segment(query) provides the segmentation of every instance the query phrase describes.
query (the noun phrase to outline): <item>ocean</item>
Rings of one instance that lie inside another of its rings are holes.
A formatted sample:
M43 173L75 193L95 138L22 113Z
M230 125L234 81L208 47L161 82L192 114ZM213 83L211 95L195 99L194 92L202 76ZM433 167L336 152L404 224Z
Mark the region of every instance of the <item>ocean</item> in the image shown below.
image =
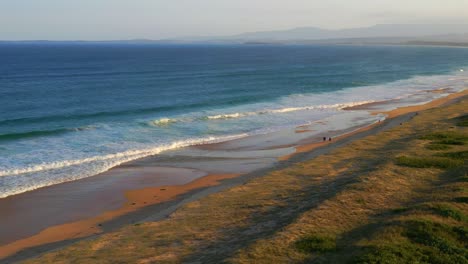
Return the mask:
M271 132L346 115L344 107L385 100L411 98L411 103L422 103L447 93L463 90L468 84L468 49L443 47L397 46L315 46L285 45L141 45L107 44L5 44L0 44L0 198L51 185L92 176L125 162L186 146L222 141ZM361 122L374 122L376 117L369 115ZM446 89L441 93L428 93L435 89Z

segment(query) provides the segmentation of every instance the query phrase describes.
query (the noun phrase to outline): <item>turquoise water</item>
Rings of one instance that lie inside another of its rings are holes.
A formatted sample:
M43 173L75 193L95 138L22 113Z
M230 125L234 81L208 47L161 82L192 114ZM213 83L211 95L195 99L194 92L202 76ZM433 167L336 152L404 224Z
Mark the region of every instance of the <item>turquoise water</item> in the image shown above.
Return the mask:
M264 45L210 46L191 46L59 44L36 45L22 44L0 44L0 198L41 187L91 176L127 161L183 146L220 141L279 130L312 122L343 114L343 107L376 101L408 97L426 90L449 87L452 91L461 90L466 84L467 73L460 71L468 66L468 49L436 47L359 46L276 46Z

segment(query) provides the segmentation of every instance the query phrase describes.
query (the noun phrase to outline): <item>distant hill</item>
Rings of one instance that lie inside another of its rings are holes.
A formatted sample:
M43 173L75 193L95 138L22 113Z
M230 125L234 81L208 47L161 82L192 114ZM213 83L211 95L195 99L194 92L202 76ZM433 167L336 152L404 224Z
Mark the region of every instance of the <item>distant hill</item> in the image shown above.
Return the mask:
M220 43L271 44L403 44L416 42L427 43L425 42L464 43L468 43L468 25L459 24L445 25L441 25L435 24L431 25L411 24L382 24L369 27L334 30L330 30L313 27L303 27L286 30L253 32L245 33L229 36L207 37L198 37L164 40L167 42L182 42L195 43L199 42L212 43Z
M396 37L424 37L438 35L456 35L468 33L468 25L443 25L397 24L382 24L369 27L334 30L320 29L321 28L309 27L297 28L288 30L256 32L247 33L226 37L223 38L228 39L241 39L251 41L264 41L268 40L273 41L304 40L334 39L353 38L373 38Z
M228 36L204 37L203 36L156 40L144 39L99 41L16 41L13 43L66 43L70 44L83 43L94 43L139 44L231 44L248 44L252 45L259 44L373 44L434 45L467 46L468 40L468 24L381 24L369 27L343 29L335 30L323 29L315 27L303 27L286 30L251 32ZM0 43L12 43L8 41L0 41Z

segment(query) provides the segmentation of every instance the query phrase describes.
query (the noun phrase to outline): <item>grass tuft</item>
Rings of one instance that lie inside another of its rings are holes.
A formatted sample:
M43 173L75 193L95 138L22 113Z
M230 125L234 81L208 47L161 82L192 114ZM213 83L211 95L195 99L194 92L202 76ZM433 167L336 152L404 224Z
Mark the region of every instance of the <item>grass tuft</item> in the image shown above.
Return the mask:
M437 156L450 158L453 159L464 160L468 160L468 151L459 151L457 152L451 152L438 154Z
M450 206L446 205L437 205L435 206L431 206L430 209L435 213L442 216L447 217L460 221L467 221L467 218L463 213L456 209Z
M431 143L433 144L442 145L464 145L467 140L468 142L468 136L465 134L453 131L448 131L444 132L440 132L430 133L422 136L418 139L427 140L435 141Z
M394 244L379 246L372 246L364 248L363 253L353 258L350 263L360 263L373 264L384 263L389 264L412 263L426 263L429 261L429 257L420 249L416 246L409 243Z
M464 141L455 139L445 139L436 141L438 143L436 144L451 145L464 145L465 143Z
M295 244L297 250L304 253L324 253L329 252L336 251L337 248L336 243L336 238L328 236L310 236L297 241Z
M390 210L391 213L398 214L407 212L411 209L407 207L401 207L399 208L395 208Z
M440 157L413 157L401 156L396 158L396 164L400 166L410 167L417 168L436 168L445 169L458 167L463 165L463 161L457 160L453 160L448 158Z
M463 246L463 241L460 241L460 235L458 231L459 228L454 228L447 225L425 220L413 220L405 223L406 230L405 234L411 241L431 248L429 253L432 253L429 255L447 255L458 256L456 255L467 256L468 252ZM445 263L461 263L459 262L449 261ZM465 258L465 263L467 263L468 259Z
M435 143L431 143L427 145L426 144L426 149L433 150L447 150L452 148L451 146L442 144Z
M420 139L425 140L455 140L466 141L468 140L468 136L463 133L461 133L453 131L446 131L444 132L436 132L427 134L420 137Z

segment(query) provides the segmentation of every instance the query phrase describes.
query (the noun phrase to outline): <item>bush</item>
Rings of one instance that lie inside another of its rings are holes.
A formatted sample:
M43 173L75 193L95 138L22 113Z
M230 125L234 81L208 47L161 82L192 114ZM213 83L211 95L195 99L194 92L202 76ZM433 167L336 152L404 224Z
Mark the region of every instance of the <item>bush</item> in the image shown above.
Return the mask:
M450 159L442 157L424 157L420 158L412 157L401 156L396 158L396 164L402 166L418 168L439 168L444 169L458 167L463 165L463 161L455 160Z
M306 253L310 253L314 252L323 253L334 251L336 250L336 238L327 236L310 236L300 240L295 243L296 248L301 252Z

